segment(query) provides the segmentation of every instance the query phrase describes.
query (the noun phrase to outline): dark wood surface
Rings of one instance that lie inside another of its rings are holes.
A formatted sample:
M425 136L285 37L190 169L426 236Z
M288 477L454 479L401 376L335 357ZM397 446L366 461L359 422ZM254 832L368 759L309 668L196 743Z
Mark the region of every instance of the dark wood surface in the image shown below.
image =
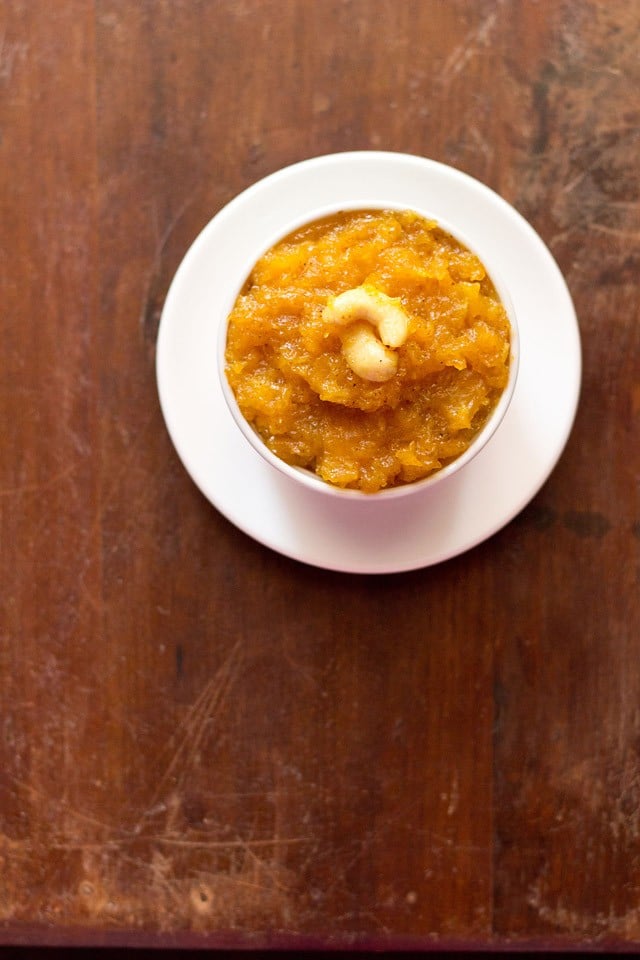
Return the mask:
M640 388L638 280L640 269L640 4L628 0L467 2L360 0L144 0L7 0L0 16L0 942L269 945L587 944L640 942ZM491 185L527 217L555 253L576 302L584 348L583 392L575 428L558 467L534 501L503 531L467 554L431 569L387 577L346 576L307 567L265 550L229 524L197 493L174 452L160 416L153 358L159 316L172 275L196 234L224 203L257 179L289 163L322 153L370 147L417 153L457 166Z

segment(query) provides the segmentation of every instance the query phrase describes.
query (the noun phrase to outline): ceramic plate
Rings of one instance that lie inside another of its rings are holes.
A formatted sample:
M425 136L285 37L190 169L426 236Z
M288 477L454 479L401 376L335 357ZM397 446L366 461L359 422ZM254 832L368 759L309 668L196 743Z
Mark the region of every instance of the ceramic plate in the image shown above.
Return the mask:
M540 489L558 460L573 424L580 389L581 355L577 321L569 292L551 253L529 224L505 201L481 183L455 169L424 158L384 152L355 152L318 157L289 167L262 180L235 198L212 219L189 249L171 285L161 318L157 347L157 377L161 406L170 436L187 471L209 501L236 526L261 543L289 557L332 570L359 573L391 573L423 567L448 559L480 543L507 524ZM375 201L417 210L454 225L498 267L513 299L520 335L520 366L514 396L502 424L483 450L457 474L408 497L385 500L340 500L301 486L264 461L239 431L224 400L217 373L216 346L218 332L251 265L291 222L314 210L339 204L367 206Z

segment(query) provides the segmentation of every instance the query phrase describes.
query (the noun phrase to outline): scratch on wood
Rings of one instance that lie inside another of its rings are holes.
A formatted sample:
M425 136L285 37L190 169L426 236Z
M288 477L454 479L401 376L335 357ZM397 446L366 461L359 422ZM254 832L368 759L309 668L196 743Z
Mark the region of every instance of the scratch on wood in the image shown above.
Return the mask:
M154 289L159 279L162 257L171 236L187 210L193 202L195 197L195 193L187 196L161 235L159 236L157 207L154 207L154 228L156 243L152 263L148 273L139 320L140 327L144 329L148 324L153 308L155 298Z
M40 493L53 487L65 480L78 469L78 464L71 464L66 469L42 482L26 483L14 487L0 488L0 497L7 497L33 493Z
M279 844L292 845L308 842L311 838L307 837L255 839L214 840L205 838L188 840L162 835L131 835L125 837L110 839L98 842L71 841L67 842L54 842L49 845L49 849L60 851L89 851L94 850L98 851L115 850L129 845L150 844L188 849L219 850L239 849L247 851L257 848L271 848Z
M114 826L73 808L61 800L56 800L35 787L18 778L5 770L5 775L10 782L17 788L37 797L47 805L50 810L63 813L70 818L98 828L110 834L121 832L125 836L127 831L117 831Z
M468 33L460 44L456 46L445 62L440 75L440 84L447 85L463 71L471 59L480 52L481 48L486 46L495 27L499 11L503 4L504 0L498 0L493 9L478 26Z
M149 806L149 811L155 809L173 778L176 781L172 788L172 792L182 786L190 771L208 725L216 716L222 708L239 670L241 645L238 640L219 669L207 683L170 740L166 749L172 752ZM139 833L149 815L148 811L143 814L134 831ZM167 809L171 805L167 801Z
M640 237L640 231L626 230L607 226L603 224L595 223L588 224L588 229L626 240L638 240Z

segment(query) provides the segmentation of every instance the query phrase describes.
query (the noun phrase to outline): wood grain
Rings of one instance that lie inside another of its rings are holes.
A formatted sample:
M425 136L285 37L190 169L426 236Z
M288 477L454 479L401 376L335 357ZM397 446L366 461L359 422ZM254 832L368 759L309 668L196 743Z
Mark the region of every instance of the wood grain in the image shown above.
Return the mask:
M0 21L0 325L0 942L274 945L631 944L640 942L640 532L638 419L640 412L638 110L640 10L627 2L364 0L219 0L149 0L131 5L112 0L7 0ZM267 551L231 526L197 492L174 454L159 411L153 374L157 325L170 280L193 237L225 202L258 178L299 159L338 150L373 148L413 152L453 164L493 186L531 221L559 260L578 308L584 347L584 386L576 426L558 468L532 504L499 535L459 558L427 570L387 577L344 576L303 566Z

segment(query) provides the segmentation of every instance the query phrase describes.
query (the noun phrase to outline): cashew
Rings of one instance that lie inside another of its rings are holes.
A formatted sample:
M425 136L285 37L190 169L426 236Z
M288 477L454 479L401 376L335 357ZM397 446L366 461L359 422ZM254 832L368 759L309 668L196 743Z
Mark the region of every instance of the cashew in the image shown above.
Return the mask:
M385 382L396 374L398 363L397 354L393 352L406 341L408 330L408 317L398 302L372 287L362 286L346 291L331 299L323 311L323 320L348 328L342 336L342 352L350 368L360 377L375 382Z
M396 348L402 345L406 340L408 331L408 318L398 301L372 287L360 286L346 291L330 300L323 313L323 319L341 325L346 325L356 321L365 320L378 330L382 343L389 347Z
M397 354L382 343L375 334L371 326L366 323L359 322L351 325L345 332L342 339L342 352L350 368L359 376L364 379L375 382L385 382L393 377L397 370L398 361Z

